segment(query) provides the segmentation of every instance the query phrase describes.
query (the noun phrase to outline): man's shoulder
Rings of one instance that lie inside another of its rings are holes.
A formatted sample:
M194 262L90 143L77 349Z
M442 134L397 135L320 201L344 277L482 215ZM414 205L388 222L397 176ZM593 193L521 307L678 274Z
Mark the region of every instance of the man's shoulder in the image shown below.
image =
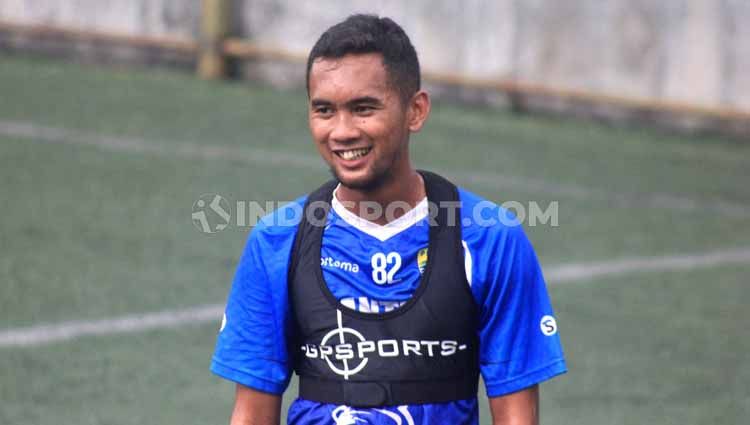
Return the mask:
M492 201L458 186L458 190L461 208L461 219L462 231L465 236L469 237L473 235L483 237L497 237L506 236L513 237L523 233L523 227L521 222L514 213L493 201Z
M268 239L285 238L295 235L300 222L304 215L303 208L308 196L304 195L290 202L285 204L273 211L260 218L252 230L250 235L251 239Z

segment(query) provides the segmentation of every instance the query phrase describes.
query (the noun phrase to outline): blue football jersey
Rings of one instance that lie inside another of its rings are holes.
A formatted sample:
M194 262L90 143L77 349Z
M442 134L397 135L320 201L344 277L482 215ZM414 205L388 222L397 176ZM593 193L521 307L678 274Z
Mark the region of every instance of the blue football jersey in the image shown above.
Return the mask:
M566 371L556 323L537 258L519 223L506 210L467 191L459 189L464 260L467 279L479 308L480 370L490 397L511 393L551 378ZM286 344L290 324L287 300L287 270L299 219L288 219L300 212L306 198L301 198L263 219L252 231L239 263L229 296L211 367L213 372L229 380L269 393L282 394L291 376L291 361ZM428 259L429 218L426 199L402 216L382 226L365 220L343 207L334 197L323 235L320 264L326 284L343 306L372 314L384 313L398 308L411 297L418 285ZM476 398L445 403L364 408L319 403L297 398L288 411L288 424L478 424L478 406Z

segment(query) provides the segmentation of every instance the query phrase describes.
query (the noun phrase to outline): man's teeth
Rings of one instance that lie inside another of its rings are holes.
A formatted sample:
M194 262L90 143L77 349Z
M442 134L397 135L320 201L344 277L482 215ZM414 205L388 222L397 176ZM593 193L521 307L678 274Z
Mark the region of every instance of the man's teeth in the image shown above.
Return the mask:
M339 154L343 159L348 160L356 159L365 155L369 152L370 148L363 148L361 149L356 149L344 151L341 151Z

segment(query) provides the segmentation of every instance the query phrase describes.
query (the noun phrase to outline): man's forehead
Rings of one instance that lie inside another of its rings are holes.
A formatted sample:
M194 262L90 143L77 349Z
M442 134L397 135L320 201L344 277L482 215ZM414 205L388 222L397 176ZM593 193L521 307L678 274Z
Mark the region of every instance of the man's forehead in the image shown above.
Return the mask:
M314 59L313 64L313 69L323 70L323 71L337 68L343 65L350 65L373 66L378 65L383 66L383 59L382 54L373 52L371 53L352 53L339 57L319 57Z
M338 58L331 58L323 57L315 59L311 68L310 77L310 84L311 94L320 91L362 90L383 92L389 90L386 71L382 61L382 56L377 53L368 53L364 54L351 54ZM381 96L387 95L381 92Z

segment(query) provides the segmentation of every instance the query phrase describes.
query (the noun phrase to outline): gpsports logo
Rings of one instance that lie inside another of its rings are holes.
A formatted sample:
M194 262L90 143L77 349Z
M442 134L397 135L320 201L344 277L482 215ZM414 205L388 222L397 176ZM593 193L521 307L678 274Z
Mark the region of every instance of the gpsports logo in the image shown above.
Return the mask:
M356 425L357 423L368 422L365 418L370 419L378 419L378 423L382 423L381 418L386 417L393 421L397 425L414 425L414 420L409 411L407 406L399 406L396 410L396 412L385 409L378 409L376 408L364 410L355 410L347 406L340 406L333 410L331 416L334 421L335 425Z
M390 358L415 356L438 357L447 357L455 355L457 352L466 350L468 346L453 340L400 340L394 339L368 340L358 330L343 326L341 310L337 310L337 327L328 332L322 339L320 344L305 344L300 347L308 358L322 360L326 362L330 370L348 380L350 376L357 374L366 367L371 356Z

